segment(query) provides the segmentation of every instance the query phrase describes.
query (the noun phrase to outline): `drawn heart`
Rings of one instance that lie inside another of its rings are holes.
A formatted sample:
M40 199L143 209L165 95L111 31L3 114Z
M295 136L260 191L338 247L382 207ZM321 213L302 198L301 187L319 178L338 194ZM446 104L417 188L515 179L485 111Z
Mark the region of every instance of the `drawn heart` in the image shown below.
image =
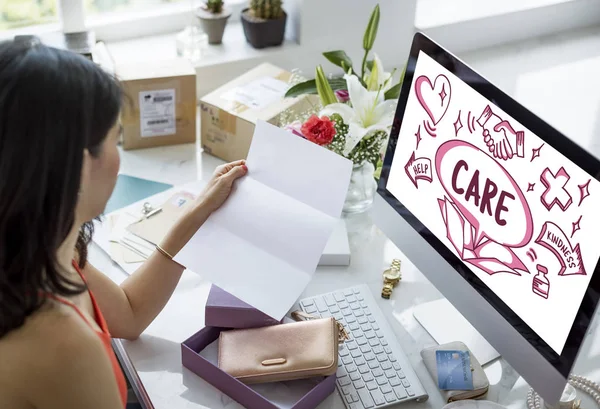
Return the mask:
M446 76L442 74L437 76L432 84L428 77L423 75L418 77L415 83L415 89L418 100L429 116L435 125L437 125L446 113L448 109L451 97L451 87L450 82Z

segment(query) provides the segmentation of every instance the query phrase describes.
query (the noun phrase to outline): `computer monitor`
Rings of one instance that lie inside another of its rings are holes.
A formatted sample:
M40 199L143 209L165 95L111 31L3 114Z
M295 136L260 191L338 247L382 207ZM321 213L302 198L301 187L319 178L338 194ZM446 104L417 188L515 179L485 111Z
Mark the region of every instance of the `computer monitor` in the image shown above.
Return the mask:
M600 288L598 233L600 229L600 161L508 96L451 54L422 34L417 33L413 41L375 200L371 215L378 226L481 334L548 403L558 402L598 303Z

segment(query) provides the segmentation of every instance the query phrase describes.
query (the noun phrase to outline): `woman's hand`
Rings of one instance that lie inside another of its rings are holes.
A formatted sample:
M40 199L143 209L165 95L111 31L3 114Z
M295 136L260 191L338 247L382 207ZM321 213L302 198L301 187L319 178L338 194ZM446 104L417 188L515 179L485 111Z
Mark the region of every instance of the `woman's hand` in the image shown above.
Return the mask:
M219 208L225 202L232 190L234 181L245 175L248 170L245 164L245 160L239 160L239 161L228 163L217 167L211 179L208 183L199 199L203 206L211 213Z

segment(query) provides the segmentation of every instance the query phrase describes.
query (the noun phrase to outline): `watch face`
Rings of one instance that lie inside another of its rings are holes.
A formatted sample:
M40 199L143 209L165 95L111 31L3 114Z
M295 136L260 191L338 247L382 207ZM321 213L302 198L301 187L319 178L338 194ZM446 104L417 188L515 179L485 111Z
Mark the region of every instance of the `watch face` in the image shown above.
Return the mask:
M384 279L391 280L398 280L400 277L400 273L398 270L392 269L388 269L384 271L383 275Z

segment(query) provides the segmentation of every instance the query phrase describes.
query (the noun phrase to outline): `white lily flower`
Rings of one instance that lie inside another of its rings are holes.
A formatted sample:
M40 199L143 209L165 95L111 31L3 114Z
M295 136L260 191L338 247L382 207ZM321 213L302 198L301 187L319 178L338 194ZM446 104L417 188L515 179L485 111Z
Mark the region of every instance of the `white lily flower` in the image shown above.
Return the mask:
M375 87L369 90L373 91L381 89L384 93L392 87L392 73L385 72L382 61L375 52L374 57L373 71L375 71L376 79L377 79ZM372 71L369 75L374 75ZM366 81L368 83L370 82Z
M346 138L343 154L346 157L358 144L365 136L370 135L374 132L382 130L388 132L391 127L394 116L397 100L384 100L384 93L382 90L376 91L369 91L362 85L357 77L353 75L346 74L344 77L346 79L351 105L340 103L329 104L320 112L320 116L324 115L329 116L335 113L339 114L343 120L349 127L348 134Z

